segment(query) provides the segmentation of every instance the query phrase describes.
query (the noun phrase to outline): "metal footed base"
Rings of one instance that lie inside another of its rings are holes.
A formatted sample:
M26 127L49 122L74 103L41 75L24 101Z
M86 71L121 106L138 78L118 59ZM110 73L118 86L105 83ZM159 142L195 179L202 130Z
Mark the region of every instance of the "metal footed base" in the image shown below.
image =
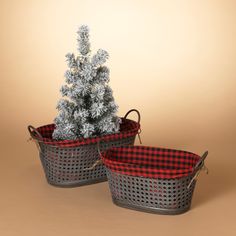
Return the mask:
M119 200L113 199L112 198L113 203L118 206L121 207L133 210L135 210L150 213L156 214L167 215L175 215L182 214L186 212L190 209L190 206L186 208L176 209L169 209L157 208L145 206L139 206L131 204L127 204L127 202L125 202L125 203Z
M107 177L102 178L90 180L82 180L82 181L61 183L59 184L51 183L48 181L49 184L56 187L65 188L70 188L82 186L94 184L103 182L107 181Z

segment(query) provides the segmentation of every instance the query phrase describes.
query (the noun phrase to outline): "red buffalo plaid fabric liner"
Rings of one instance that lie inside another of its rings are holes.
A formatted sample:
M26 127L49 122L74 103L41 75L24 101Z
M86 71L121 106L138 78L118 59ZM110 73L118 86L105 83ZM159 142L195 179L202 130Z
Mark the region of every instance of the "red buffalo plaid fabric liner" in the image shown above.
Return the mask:
M37 128L37 130L41 135L44 138L39 138L35 132L33 132L35 137L37 137L38 142L42 142L45 144L62 147L74 147L83 145L96 143L99 141L109 141L123 138L127 138L133 136L135 136L138 132L140 128L140 124L134 121L127 119L121 118L122 120L119 133L111 134L96 137L88 138L83 138L76 140L63 140L59 141L55 140L52 139L52 134L55 128L55 124L51 124L43 126Z
M153 178L158 178L171 179L184 177L188 175L193 172L193 168L196 164L200 158L200 156L190 152L175 150L171 149L159 148L140 146L125 146L121 147L115 147L108 150L102 153L102 160L106 167L115 172L126 175L142 177Z

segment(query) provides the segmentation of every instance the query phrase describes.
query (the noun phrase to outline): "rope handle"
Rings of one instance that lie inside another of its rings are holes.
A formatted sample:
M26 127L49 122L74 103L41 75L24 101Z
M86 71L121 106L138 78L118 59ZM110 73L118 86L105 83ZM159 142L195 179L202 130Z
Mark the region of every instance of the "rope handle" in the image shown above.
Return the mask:
M98 141L97 144L97 149L100 159L96 160L91 167L89 167L82 170L92 170L98 165L99 165L103 163L102 158L102 154L100 146L100 141ZM101 141L103 141L102 139Z
M194 171L198 170L198 169L204 165L204 161L208 155L208 151L204 152L204 153L194 167Z
M204 165L204 161L208 155L208 151L206 151L202 156L198 162L196 164L193 169L193 172L196 172L192 179L190 181L187 187L188 190L196 179L197 181L197 179L199 175L202 170L206 171L207 175L208 173L209 172L207 167Z
M128 115L132 112L136 112L138 116L138 124L140 124L141 117L140 112L136 109L132 109L130 110L125 114L124 119L126 119ZM140 135L141 131L141 127L138 132L138 136L140 144L142 144L141 136Z
M31 125L29 125L28 128L28 130L30 134L33 139L36 138L38 138L43 139L42 135L38 132L36 128L35 128ZM36 132L37 135L35 135Z
M98 165L102 164L102 156L100 148L100 141L98 141L97 144L97 150L99 154L100 159L98 159L98 160L94 162L92 166L84 169L82 170L92 170Z
M140 112L136 109L132 109L130 110L125 114L124 119L126 119L128 115L132 112L136 112L138 116L138 123L140 124L141 117Z
M37 129L30 125L28 127L28 131L29 131L31 138L27 141L31 141L35 142L37 148L40 154L42 152L41 149L39 142L41 142L37 139L41 138L39 139L43 139L42 135L37 131Z

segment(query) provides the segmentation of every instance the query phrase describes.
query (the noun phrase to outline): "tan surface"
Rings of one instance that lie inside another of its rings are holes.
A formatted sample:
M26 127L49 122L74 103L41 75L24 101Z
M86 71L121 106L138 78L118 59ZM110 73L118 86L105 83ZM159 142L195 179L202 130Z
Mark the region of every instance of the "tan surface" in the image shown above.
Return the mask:
M1 154L0 165L0 236L65 235L198 235L236 235L236 179L235 140L236 128L235 124L236 112L235 78L236 72L236 2L228 0L182 0L178 1L138 0L60 1L12 0L14 1L0 1L0 52L1 98L0 135ZM112 205L107 183L72 189L63 189L52 187L47 184L39 161L36 147L31 143L27 143L28 134L26 128L28 124L39 125L51 123L56 114L55 105L59 97L59 87L64 81L63 76L66 66L64 55L68 52L76 49L75 31L82 22L90 25L93 50L103 47L110 52L111 84L117 102L120 106L120 116L133 106L142 112L142 136L144 144L189 150L200 154L207 149L210 153L207 163L211 175L201 175L195 192L191 211L181 216L161 216L126 210Z

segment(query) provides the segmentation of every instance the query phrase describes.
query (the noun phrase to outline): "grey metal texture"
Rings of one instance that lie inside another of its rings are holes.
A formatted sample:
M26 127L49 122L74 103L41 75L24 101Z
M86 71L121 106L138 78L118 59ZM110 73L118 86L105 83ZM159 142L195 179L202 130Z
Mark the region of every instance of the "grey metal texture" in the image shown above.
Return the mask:
M189 188L187 187L194 176L196 172L186 177L175 179L155 179L131 176L117 173L107 169L107 174L108 180L113 202L117 205L123 207L136 210L153 213L173 215L183 213L189 210L191 206L191 202L196 182L195 179Z
M88 170L96 161L101 160L98 151L97 144L82 145L77 147L59 147L46 144L39 142L40 150L39 150L41 162L46 176L47 182L52 185L60 187L73 187L90 184L106 181L107 180L105 168L103 164L98 165L93 168L94 169ZM112 147L115 147L123 145L133 145L135 140L135 135L127 138L121 139L117 139L113 141L106 142L102 142L100 145L101 150L103 151Z

